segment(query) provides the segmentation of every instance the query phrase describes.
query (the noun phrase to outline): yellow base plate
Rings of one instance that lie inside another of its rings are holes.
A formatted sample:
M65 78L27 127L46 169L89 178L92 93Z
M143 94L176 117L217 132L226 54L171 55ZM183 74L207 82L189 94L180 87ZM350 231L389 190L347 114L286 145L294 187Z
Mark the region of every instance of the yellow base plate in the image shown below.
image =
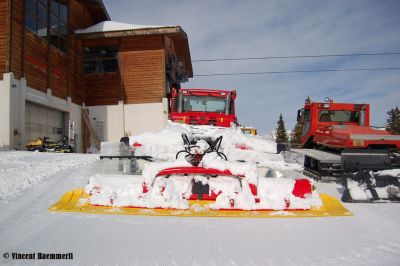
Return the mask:
M75 189L64 194L58 202L49 208L49 211L62 212L79 212L97 214L110 214L133 215L168 216L201 217L228 217L251 218L288 218L311 217L346 216L352 216L353 214L345 208L343 206L339 200L326 194L320 194L324 206L317 208L313 208L310 210L284 211L253 211L231 210L211 210L204 206L210 203L210 201L200 201L198 200L190 201L190 208L186 210L166 209L152 209L138 208L116 207L95 206L89 205L89 195L85 193L83 189Z

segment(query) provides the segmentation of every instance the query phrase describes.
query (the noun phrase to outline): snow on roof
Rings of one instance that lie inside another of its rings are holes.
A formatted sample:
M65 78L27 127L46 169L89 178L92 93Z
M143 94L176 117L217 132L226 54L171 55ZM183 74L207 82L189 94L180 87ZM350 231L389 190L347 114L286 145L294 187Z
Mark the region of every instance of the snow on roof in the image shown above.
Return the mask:
M158 25L145 25L131 24L123 23L112 21L104 21L84 29L81 29L75 30L76 35L77 34L81 34L92 33L101 32L122 31L130 30L147 29L155 29L166 28L170 28L179 27L176 25L166 25L162 26Z

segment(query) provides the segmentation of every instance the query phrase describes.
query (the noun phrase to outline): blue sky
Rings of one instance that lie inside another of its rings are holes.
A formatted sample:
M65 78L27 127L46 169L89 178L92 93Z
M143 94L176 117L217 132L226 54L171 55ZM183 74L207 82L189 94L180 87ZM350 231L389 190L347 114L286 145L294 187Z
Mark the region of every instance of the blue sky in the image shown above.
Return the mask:
M180 25L188 35L192 60L198 59L276 56L394 52L400 52L400 0L389 1L385 0L375 1L360 0L356 1L299 1L280 0L274 1L238 1L231 0L211 1L171 0L167 1L155 0L138 1L132 0L103 0L112 20L126 23L152 25ZM238 91L237 106L238 119L242 124L258 128L260 133L267 133L275 128L279 113L283 114L288 130L294 126L298 107L302 106L306 97L310 96L312 100L321 101L328 96L339 102L366 102L371 104L371 123L378 126L385 125L387 110L400 104L400 70L379 71L310 73L236 76L195 77L182 87L233 89ZM400 67L400 55L317 58L311 59L285 59L226 62L193 62L194 74L299 70L361 68Z

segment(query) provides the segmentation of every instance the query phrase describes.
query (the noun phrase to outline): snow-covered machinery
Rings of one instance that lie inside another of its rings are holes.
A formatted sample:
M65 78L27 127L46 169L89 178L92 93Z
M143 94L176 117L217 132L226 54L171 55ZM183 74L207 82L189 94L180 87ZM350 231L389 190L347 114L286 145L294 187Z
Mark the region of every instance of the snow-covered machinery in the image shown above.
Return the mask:
M400 201L400 188L398 178L388 175L382 175L374 173L381 170L400 169L400 135L394 135L384 130L377 129L370 126L370 104L337 103L327 97L326 102L312 102L307 98L303 109L298 110L298 120L302 122L303 130L301 141L304 149L294 151L305 155L304 166L305 173L313 178L328 181L343 181L345 189L342 200L348 202L382 200L380 199Z
M188 125L171 125L161 133L159 131L156 137L150 134L130 139L130 145L126 151L117 155L102 155L103 163L117 162L119 174L103 173L92 176L85 188L71 191L65 194L60 201L51 207L50 211L73 211L77 212L149 215L251 217L309 217L351 215L340 203L337 199L324 194L319 195L313 187L312 181L303 178L295 179L279 177L266 177L279 174L269 175L262 171L252 162L251 149L236 149L246 154L247 161L234 159L229 160L230 155L236 154L227 148L226 140L233 144L235 138L227 134L230 130L224 129L224 136L219 133L210 134L210 129L206 130L211 136L207 138L197 138L192 131L187 131ZM162 145L167 138L170 142L169 151L165 146L147 145L151 140L157 139ZM269 160L271 165L278 166L278 161ZM243 135L238 129L230 131L238 134ZM179 140L175 138L177 132L181 133ZM149 152L154 156L148 158ZM246 143L249 148L251 143Z

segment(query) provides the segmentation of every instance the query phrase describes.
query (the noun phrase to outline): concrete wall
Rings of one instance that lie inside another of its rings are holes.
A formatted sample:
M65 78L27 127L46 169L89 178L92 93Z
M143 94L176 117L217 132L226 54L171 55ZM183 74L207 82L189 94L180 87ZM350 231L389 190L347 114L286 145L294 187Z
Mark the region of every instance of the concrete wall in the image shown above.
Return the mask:
M11 139L10 131L11 123L11 90L10 80L8 76L4 74L2 82L0 80L0 150L6 150L10 149Z
M156 130L160 130L166 126L168 118L168 101L165 97L161 103L131 104L124 104L121 102L117 105L92 106L88 107L90 119L93 127L96 128L96 122L100 121L104 122L105 128L105 141L119 141L121 137L125 135L124 133L129 134L127 135L139 134L150 131Z
M139 134L150 131L156 130L156 131L160 130L166 126L168 119L168 102L167 98L163 98L161 103L132 104L125 105L124 111L125 121L125 132L129 135L134 135Z
M70 118L73 122L74 121L75 149L76 152L82 152L82 121L81 106L78 105L70 102L69 100L68 103L70 107L69 120ZM66 134L68 133L67 131Z
M120 104L116 105L112 105L94 106L88 107L89 111L89 115L91 124L93 128L96 128L96 122L103 122L105 126L104 139L101 141L119 141L122 136L124 136L123 125L123 106L121 102Z
M81 123L81 110L79 106L71 102L70 98L65 100L52 96L52 92L49 88L46 93L28 87L24 78L17 80L12 73L4 73L0 88L0 149L13 149L24 150L26 145L25 140L25 111L26 101L32 102L47 107L59 110L66 113L66 119L70 119L74 121L75 127L75 134L77 137L75 140L75 147L77 152L81 152ZM67 130L64 134L68 134Z

